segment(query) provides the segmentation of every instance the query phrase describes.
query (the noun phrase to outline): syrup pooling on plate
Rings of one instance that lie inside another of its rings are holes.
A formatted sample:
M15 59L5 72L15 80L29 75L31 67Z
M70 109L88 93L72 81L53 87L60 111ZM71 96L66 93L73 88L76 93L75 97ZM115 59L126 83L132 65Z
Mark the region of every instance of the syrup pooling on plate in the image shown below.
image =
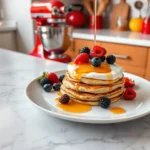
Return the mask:
M109 65L104 63L100 64L102 65L98 67L94 67L90 64L92 63L88 63L84 64L76 65L77 66L78 67L74 70L73 74L77 80L80 80L81 78L84 74L93 72L98 73L105 73L109 74L110 72L110 76L108 77L111 77L111 69ZM72 64L71 62L71 65L75 65L73 62Z
M114 108L110 108L110 111L114 114L122 114L126 112L126 110L120 107L112 107Z
M72 113L84 113L90 111L92 108L92 106L78 103L71 100L70 100L68 104L61 104L59 101L59 96L57 99L56 97L57 107L63 110L64 111L66 111Z

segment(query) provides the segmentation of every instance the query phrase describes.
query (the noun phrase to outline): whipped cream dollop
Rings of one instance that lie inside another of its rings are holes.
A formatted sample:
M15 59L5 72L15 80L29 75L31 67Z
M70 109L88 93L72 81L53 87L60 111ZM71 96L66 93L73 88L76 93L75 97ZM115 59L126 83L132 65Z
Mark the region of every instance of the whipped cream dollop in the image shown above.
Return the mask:
M95 79L104 80L114 80L118 78L122 78L123 76L123 68L116 64L111 64L113 65L109 65L111 70L110 72L106 73L99 73L95 72L83 73L80 75L82 77ZM74 64L69 64L67 68L67 69L69 73L69 74L75 78L76 74L75 75L76 69L80 66L78 66Z

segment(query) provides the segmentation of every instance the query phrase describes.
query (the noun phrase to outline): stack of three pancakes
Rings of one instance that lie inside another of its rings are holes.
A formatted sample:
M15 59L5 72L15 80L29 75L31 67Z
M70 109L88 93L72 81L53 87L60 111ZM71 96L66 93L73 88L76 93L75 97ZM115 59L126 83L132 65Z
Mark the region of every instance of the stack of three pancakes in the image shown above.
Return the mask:
M112 101L110 102L115 102L119 100L123 94L124 88L123 69L119 66L115 64L111 65L103 63L100 67L96 68L91 66L91 64L77 65L76 65L72 63L68 65L68 69L62 85L60 90L61 94L67 94L71 99L72 100L79 103L91 105L99 105L99 102L102 97L106 97L110 99Z

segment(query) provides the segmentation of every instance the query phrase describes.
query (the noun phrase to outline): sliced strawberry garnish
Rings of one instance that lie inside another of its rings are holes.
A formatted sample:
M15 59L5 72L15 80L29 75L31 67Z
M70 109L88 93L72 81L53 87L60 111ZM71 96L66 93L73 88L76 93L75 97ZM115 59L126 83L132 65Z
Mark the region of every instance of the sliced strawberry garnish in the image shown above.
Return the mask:
M106 53L106 52L105 48L98 46L94 46L90 52L90 56L93 58L94 57L101 57L105 55Z
M134 81L133 81L127 77L124 78L125 84L125 88L132 87L136 86L135 85Z
M82 53L80 54L76 57L76 58L74 62L76 63L74 64L82 64L90 62L89 61L89 55L86 53Z
M124 93L123 96L124 99L127 100L133 100L136 96L136 92L131 88L127 88Z
M51 82L52 84L57 83L59 83L60 82L56 74L52 72L50 74L49 72L46 76L46 78L48 78Z

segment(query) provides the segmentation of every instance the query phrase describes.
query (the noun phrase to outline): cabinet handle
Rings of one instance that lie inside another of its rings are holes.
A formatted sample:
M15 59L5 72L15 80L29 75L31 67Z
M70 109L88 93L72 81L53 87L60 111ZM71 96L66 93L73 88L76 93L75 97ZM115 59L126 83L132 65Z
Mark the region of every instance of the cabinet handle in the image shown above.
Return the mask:
M111 54L113 55L117 58L124 59L129 59L129 56L125 55L123 55Z

